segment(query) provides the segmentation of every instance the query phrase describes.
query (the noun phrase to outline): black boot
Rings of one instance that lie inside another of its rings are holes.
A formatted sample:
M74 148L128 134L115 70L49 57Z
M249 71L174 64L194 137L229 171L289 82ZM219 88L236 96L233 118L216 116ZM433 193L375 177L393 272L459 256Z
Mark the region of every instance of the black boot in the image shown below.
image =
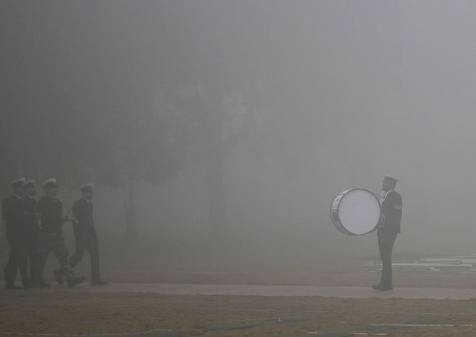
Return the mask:
M392 286L387 285L377 284L378 285L374 285L371 287L375 290L382 291L389 291L393 289Z
M47 283L43 280L38 280L40 281L33 281L30 286L30 288L35 288L39 289L44 288L49 288L50 286L51 285Z
M18 286L13 283L6 283L5 288L7 290L19 290L24 288Z
M69 277L67 281L68 285L68 287L72 288L73 287L81 283L82 283L87 279L83 276L71 276L73 277Z
M6 267L4 270L4 275L5 275L4 279L5 283L5 289L7 290L11 290L22 289L22 288L15 285L14 278L14 276L12 280L11 274L8 270Z
M62 270L58 269L54 271L54 275L56 282L60 285L64 285L64 274Z

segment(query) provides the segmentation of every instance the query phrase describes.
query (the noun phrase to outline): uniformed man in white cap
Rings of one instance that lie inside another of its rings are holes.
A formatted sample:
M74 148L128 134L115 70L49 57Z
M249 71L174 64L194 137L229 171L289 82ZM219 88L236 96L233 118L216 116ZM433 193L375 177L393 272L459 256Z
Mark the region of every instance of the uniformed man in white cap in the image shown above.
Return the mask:
M93 207L93 201L94 188L93 184L86 184L81 187L81 198L74 203L72 210L74 220L73 225L76 242L76 249L70 260L70 263L73 268L81 261L85 250L87 250L90 256L91 278L91 285L104 285L107 283L102 280L100 275L99 252L99 246L97 234L94 226Z
M38 260L35 264L34 282L36 286L44 286L43 275L43 270L50 252L54 252L59 264L59 268L54 273L56 281L63 285L65 277L69 287L72 287L84 281L84 278L75 276L72 269L69 264L68 257L68 251L65 242L62 230L63 223L68 220L63 215L63 209L62 202L57 198L58 190L58 185L55 178L50 178L44 182L43 187L45 194L38 202L38 209L40 220L40 232L37 256Z
M27 260L29 267L30 276L32 276L34 272L34 268L33 265L35 261L34 256L36 250L39 232L39 220L37 206L37 195L36 184L35 180L30 179L26 181L25 186L24 204L26 225L27 234L26 238L27 252Z
M379 284L373 286L374 290L385 291L392 290L393 286L392 277L392 253L394 244L397 236L400 232L402 213L402 197L395 189L397 182L396 178L389 176L385 176L382 183L383 199L381 204L382 216L377 232L380 254L382 262L382 269L381 280Z
M21 178L11 182L12 191L12 195L2 201L2 217L5 225L7 242L8 240L10 247L8 262L4 271L6 289L22 289L14 284L17 272L20 271L21 280L24 288L28 287L29 283L27 269L27 249L25 237L27 236L26 229L24 211L24 202L25 178Z

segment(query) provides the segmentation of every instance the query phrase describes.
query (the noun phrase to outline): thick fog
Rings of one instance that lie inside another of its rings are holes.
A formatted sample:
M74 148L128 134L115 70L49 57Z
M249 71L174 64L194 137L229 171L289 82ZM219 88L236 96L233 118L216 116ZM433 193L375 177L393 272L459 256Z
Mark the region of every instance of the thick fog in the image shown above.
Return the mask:
M476 222L473 215L476 160L472 152L475 142L476 70L476 3L469 1L295 1L275 0L247 1L217 0L109 1L5 1L0 4L1 77L0 104L1 111L0 140L2 195L8 195L8 182L21 174L41 180L55 175L60 181L64 202L69 208L81 183L92 180L97 184L96 225L110 260L114 260L114 249L123 244L128 218L124 215L133 192L138 260L178 267L214 268L206 265L224 257L224 264L246 269L251 263L261 268L280 264L291 269L336 265L378 255L375 234L359 238L342 235L329 222L329 206L336 193L351 187L364 187L379 193L382 177L388 173L400 179L397 189L403 196L402 232L395 249L396 256L459 254L475 253Z

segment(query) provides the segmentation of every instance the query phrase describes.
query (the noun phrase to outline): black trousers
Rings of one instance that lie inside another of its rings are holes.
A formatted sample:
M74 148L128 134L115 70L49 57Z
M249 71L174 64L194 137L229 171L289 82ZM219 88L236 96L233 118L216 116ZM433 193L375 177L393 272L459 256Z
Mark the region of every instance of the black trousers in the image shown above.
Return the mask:
M53 252L59 264L57 271L61 272L68 280L74 277L73 271L68 262L68 252L63 235L62 233L48 233L40 232L33 258L33 273L32 277L34 282L38 283L43 281L43 273L49 254Z
M27 286L29 281L27 267L28 247L26 243L19 239L13 239L9 240L10 248L8 260L7 264L4 271L5 273L5 280L6 286L13 286L18 270L20 273L21 279L23 286Z
M382 269L380 285L384 287L390 288L393 286L392 277L392 256L393 248L396 238L398 234L396 233L378 233L378 239L380 255L382 262Z
M91 229L86 233L76 233L76 244L75 251L70 259L70 265L74 268L82 259L86 250L89 254L90 258L91 276L91 282L97 282L101 279L100 275L99 254L99 245L97 235L95 229Z
M27 251L27 269L29 272L30 276L30 280L32 279L35 271L35 268L34 263L36 262L35 258L36 250L37 252L38 239L38 235L34 235L31 239L28 244Z

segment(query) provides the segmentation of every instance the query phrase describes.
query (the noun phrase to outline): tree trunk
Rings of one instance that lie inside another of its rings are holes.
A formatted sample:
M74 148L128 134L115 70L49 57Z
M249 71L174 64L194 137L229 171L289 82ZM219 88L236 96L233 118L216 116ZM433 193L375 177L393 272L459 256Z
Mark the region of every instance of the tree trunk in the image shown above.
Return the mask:
M209 213L209 219L211 230L213 235L222 236L228 227L228 222L226 209L224 175L224 161L221 157L220 160L217 160L209 167L206 180L208 193Z
M135 240L138 234L137 227L136 215L135 194L134 192L135 188L135 180L133 176L129 176L127 182L127 190L126 213L125 215L126 219L126 228L125 232L126 238L125 236L126 241L130 242Z

